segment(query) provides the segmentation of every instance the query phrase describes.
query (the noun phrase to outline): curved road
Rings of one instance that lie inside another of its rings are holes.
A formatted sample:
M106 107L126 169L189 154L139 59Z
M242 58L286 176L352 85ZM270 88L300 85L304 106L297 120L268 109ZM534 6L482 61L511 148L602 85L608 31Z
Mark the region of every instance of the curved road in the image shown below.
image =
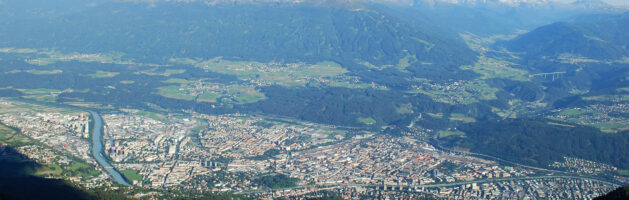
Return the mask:
M93 156L96 160L103 168L114 180L116 183L127 186L131 186L123 176L108 162L107 158L103 155L103 151L104 147L102 140L103 134L103 122L101 116L97 113L93 111L89 111L92 116L94 120L94 123L92 139L92 152Z

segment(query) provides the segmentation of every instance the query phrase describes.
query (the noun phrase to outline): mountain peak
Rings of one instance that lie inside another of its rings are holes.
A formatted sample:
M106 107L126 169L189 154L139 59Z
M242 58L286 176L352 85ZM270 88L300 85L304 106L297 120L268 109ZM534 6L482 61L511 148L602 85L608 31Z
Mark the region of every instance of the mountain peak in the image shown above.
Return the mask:
M600 0L577 0L572 3L572 5L581 8L592 9L611 8L612 6Z

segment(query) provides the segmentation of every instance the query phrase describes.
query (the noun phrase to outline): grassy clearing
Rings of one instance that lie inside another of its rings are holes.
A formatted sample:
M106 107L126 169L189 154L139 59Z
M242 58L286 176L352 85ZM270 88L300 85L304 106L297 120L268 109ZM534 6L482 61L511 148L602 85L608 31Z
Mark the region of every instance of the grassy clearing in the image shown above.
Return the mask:
M206 61L202 61L188 58L172 59L171 62L182 64L189 64L211 71L224 74L235 75L241 80L274 84L281 85L287 87L302 87L312 81L317 82L325 86L345 86L353 88L358 88L366 86L353 84L361 84L356 81L349 82L336 80L346 76L341 76L349 71L336 63L332 62L322 62L315 64L295 63L287 64L240 61L231 61L223 60L219 57Z
M410 114L414 113L412 104L408 103L409 104L402 104L398 106L396 106L396 112L400 114Z
M453 121L460 121L466 123L471 123L476 122L476 119L475 119L471 117L465 116L464 114L458 113L452 113L450 116L450 120Z
M194 100L196 96L189 95L187 91L179 86L172 85L170 86L166 86L157 88L158 90L157 94L161 95L165 97L176 99L187 100Z
M399 71L404 72L409 72L405 69L408 67L412 64L418 61L417 57L414 55L408 55L401 59L400 59L398 64L396 67Z
M123 55L122 53L114 52L107 53L103 54L81 54L76 52L72 53L65 54L60 52L52 51L44 51L40 52L37 52L41 55L45 55L42 57L28 60L29 63L33 64L42 65L46 65L58 62L71 61L88 62L111 63L115 63L126 64L128 63L122 62L121 58Z
M114 72L100 71L100 70L95 73L90 74L86 75L93 78L111 78L116 76L120 74L119 72Z
M62 108L58 108L45 106L37 104L26 103L17 101L5 101L4 100L5 104L0 104L0 114L11 113L35 112L45 113L46 112L53 112L67 114L77 114L82 112L78 110L77 110Z
M438 131L437 134L439 138L442 138L452 136L463 136L466 134L460 131Z
M186 80L184 79L172 78L165 81L161 81L164 83L177 84L189 84L195 82L193 81Z
M31 139L20 134L15 130L11 128L4 125L0 124L0 144L2 144L13 147L19 147L23 146L30 145L33 143Z
M436 118L443 118L443 113L425 113L427 114L431 117Z
M253 87L248 86L230 85L226 88L226 92L228 95L228 97L223 97L225 101L229 102L230 101L234 101L231 103L241 104L245 104L254 103L263 100L267 99L267 97L261 92Z
M222 95L217 93L209 92L205 92L207 93L200 94L197 99L198 102L208 102L213 103L217 102L217 101Z
M333 82L327 83L327 86L332 87L340 87L353 89L357 89L374 88L385 90L388 90L388 88L382 88L374 87L373 85L364 83L353 83L346 81L335 81ZM323 86L322 84L321 86Z
M63 72L63 71L58 69L52 70L38 70L33 69L25 71L25 72L37 75L48 75L59 74Z
M142 181L143 179L142 175L138 174L138 172L134 170L121 170L122 175L128 180L132 182L135 181Z
M629 95L601 95L599 96L595 96L581 97L583 100L588 101L629 101Z
M75 160L69 165L71 166L66 167L66 169L70 174L72 176L78 176L86 178L89 178L97 176L101 173L94 169L94 166L88 164L82 161L79 161Z
M57 101L57 97L53 96L45 95L30 95L26 96L23 96L23 98L37 100L35 101L44 102L48 102L53 103Z
M16 89L26 95L22 96L23 98L32 99L37 101L46 102L56 102L57 98L58 95L65 92L70 92L74 91L70 89L62 91L60 90L43 88L40 88L36 89Z
M516 69L507 66L514 64L507 62L484 57L479 60L479 62L472 66L462 66L461 69L466 70L471 70L477 73L482 75L482 79L500 78L504 79L508 79L518 81L528 81L528 72L524 70Z
M152 69L136 72L134 73L137 74L144 74L152 76L165 76L167 77L172 75L177 74L185 73L187 71L184 69L172 69L160 70L160 68L152 68Z
M607 133L618 133L624 131L629 130L629 124L626 124L614 122L606 122L602 123L592 124L592 126L599 128L602 132Z
M629 92L629 87L624 87L626 88L618 88L617 91L620 92Z
M405 72L407 73L409 72L405 69L418 61L417 57L413 55L406 55L406 56L400 59L396 65L391 65L377 66L369 62L360 60L354 60L355 62L360 64L368 68L373 69L380 70L384 70L390 68L394 68L401 72Z
M410 93L419 93L424 94L430 96L434 100L440 102L451 104L470 104L488 100L493 100L497 99L495 94L500 90L490 86L483 80L473 80L464 82L456 88L447 90L448 89L431 89L427 88L408 91Z
M25 94L29 95L46 94L57 93L61 93L62 91L54 89L40 88L36 89L16 89L19 91Z
M157 121L160 121L166 123L168 122L167 117L165 115L157 113L146 111L139 111L134 114L138 115L143 116L153 119Z
M578 116L584 114L585 112L578 109L566 109L568 110L564 110L560 112L561 115L572 116Z
M574 128L575 126L567 124L566 124L551 122L546 123L550 125L560 126Z
M372 125L376 123L376 120L371 117L364 118L362 117L360 118L358 118L357 121L366 125Z
M173 83L178 83L182 84L178 86L174 85L162 87L159 87L157 94L165 97L186 100L196 100L199 102L216 102L220 101L225 103L236 104L245 104L254 103L266 99L265 95L254 87L252 86L245 86L236 84L230 85L226 85L215 83L207 88L196 91L192 91L196 89L188 84L193 82L181 79L170 79L166 82Z
M37 170L34 174L36 176L52 176L57 177L59 176L63 173L63 169L57 164L49 164L42 166L39 168Z

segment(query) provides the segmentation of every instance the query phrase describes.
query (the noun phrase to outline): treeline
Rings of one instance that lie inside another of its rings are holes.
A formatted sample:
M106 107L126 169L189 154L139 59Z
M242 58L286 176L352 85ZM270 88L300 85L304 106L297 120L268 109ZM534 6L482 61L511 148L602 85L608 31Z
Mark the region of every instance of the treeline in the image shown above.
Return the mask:
M278 189L292 187L296 186L296 181L298 181L298 179L288 177L288 176L282 174L278 174L276 175L271 175L263 176L259 178L253 180L253 183L269 188L274 189Z
M490 121L467 124L459 126L459 130L465 132L466 137L449 137L443 140L450 146L468 148L472 151L526 164L544 167L555 161L562 161L564 156L580 158L614 165L620 168L629 168L629 137L629 133L605 134L595 128L572 124L566 124L545 119L510 119L502 121Z

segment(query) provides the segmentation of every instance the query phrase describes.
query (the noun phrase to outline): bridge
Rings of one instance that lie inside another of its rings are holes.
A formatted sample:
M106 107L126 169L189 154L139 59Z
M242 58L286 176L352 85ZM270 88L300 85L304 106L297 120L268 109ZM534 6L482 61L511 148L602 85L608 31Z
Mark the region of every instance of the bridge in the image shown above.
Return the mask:
M560 75L565 74L567 73L564 71L560 72L556 72L542 73L533 74L529 75L529 78L534 78L532 77L541 76L539 77L543 76L545 80L549 74L552 78L552 81L556 80L555 79L560 77Z

